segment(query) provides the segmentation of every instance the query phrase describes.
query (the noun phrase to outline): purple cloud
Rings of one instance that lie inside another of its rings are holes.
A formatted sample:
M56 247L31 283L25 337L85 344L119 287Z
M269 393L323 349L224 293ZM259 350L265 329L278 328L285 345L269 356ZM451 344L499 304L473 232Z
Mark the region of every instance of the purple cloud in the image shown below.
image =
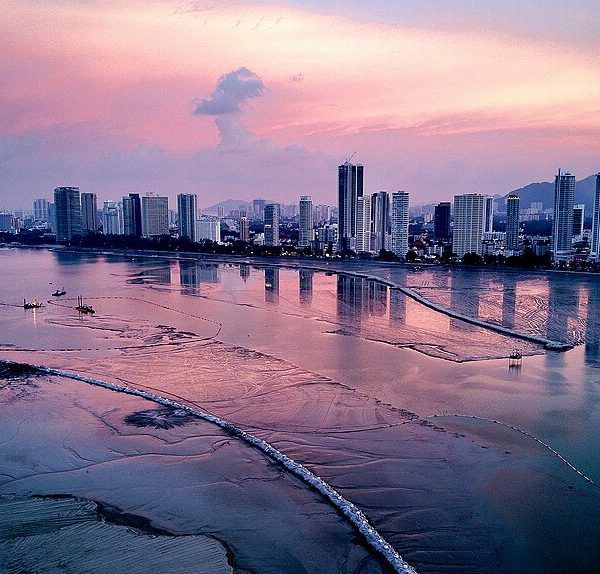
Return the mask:
M243 105L247 100L261 96L265 89L262 79L255 73L243 66L238 69L230 72L221 76L218 81L215 89L208 97L196 101L196 108L193 114L200 115L212 115L217 116L236 113L241 111Z

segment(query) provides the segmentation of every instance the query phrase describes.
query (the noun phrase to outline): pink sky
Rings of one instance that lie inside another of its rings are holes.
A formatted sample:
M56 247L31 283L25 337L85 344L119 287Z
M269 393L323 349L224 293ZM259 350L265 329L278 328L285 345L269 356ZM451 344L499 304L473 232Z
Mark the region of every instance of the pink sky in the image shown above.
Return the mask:
M532 181L550 180L558 166L570 167L580 179L600 169L600 43L591 29L595 12L593 2L573 2L561 26L559 0L541 3L508 1L500 8L486 9L487 2L447 2L376 0L370 3L306 1L101 1L5 0L0 9L0 162L0 208L28 207L33 197L50 197L55 185L78 185L82 191L96 192L101 200L116 199L130 192L197 193L205 206L227 198L248 199L259 196L292 203L302 194L312 194L315 201L336 204L336 166L353 152L365 166L366 191L405 189L414 204L447 199L459 192L505 193ZM194 113L202 100L214 97L236 105L214 106L203 114ZM247 84L235 74L243 67L260 86L254 94L246 95ZM216 87L221 77L227 78L223 94Z

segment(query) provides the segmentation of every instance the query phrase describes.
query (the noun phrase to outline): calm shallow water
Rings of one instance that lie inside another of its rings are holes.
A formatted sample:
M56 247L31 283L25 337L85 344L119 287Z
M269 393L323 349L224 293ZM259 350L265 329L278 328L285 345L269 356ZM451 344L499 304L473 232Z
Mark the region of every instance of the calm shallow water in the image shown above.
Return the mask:
M196 404L249 429L313 470L366 512L380 532L421 572L590 572L598 562L600 492L531 438L495 424L479 420L428 416L453 413L495 419L520 428L546 442L593 479L600 483L599 413L600 355L600 284L595 277L456 270L407 270L402 268L350 265L412 287L422 295L466 314L553 339L583 343L568 353L549 353L538 347L444 316L373 281L332 273L165 259L0 249L0 303L17 304L23 297L47 300L54 288L65 287L69 294L34 312L0 305L1 357L63 368L103 379L159 390L161 394ZM81 292L98 311L94 317L80 317L73 310L74 296ZM233 547L245 547L248 532L224 527L220 537ZM515 347L526 353L521 370L508 369L506 356ZM273 567L262 551L249 559L259 572ZM147 502L144 516L156 521L168 515L168 503L158 512ZM231 467L216 459L207 461L208 468L229 477ZM322 571L299 563L289 571ZM79 483L77 493L96 500ZM104 399L119 406L121 397ZM306 503L298 501L296 510L302 513ZM151 501L149 488L140 488ZM8 481L2 492L12 491ZM268 523L254 528L269 530Z

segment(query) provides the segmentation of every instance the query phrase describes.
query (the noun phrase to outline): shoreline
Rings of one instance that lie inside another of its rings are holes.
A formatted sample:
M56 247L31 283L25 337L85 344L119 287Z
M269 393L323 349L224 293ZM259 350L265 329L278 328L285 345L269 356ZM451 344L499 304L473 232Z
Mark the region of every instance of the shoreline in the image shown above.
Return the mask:
M121 250L111 249L58 247L40 246L41 248L70 253L87 253L125 257L130 256L160 258L171 260L208 260L209 262L239 265L252 265L258 267L269 267L320 272L329 272L364 279L384 285L390 289L396 290L426 307L452 318L513 338L530 342L541 345L544 350L559 352L564 352L573 349L574 345L545 338L534 334L518 331L457 312L436 303L424 297L409 287L371 273L354 269L343 269L344 264L352 262L352 266L371 265L370 261L363 261L336 259L331 261L324 261L324 264L307 264L308 259L294 260L287 260L283 257L249 257L237 255L209 254L190 252L167 252L152 250ZM389 262L376 262L381 268L393 268L399 265ZM417 264L409 268L419 267Z

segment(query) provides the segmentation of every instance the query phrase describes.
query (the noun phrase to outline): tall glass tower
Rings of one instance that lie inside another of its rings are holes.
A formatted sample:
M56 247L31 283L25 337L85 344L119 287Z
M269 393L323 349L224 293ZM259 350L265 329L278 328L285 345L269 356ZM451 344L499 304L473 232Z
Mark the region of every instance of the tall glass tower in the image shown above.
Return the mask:
M596 176L596 185L592 224L591 253L592 258L597 261L600 260L600 172Z
M518 251L519 245L518 243L519 229L520 195L512 194L507 197L507 213L506 236L506 246L508 250L514 252Z
M358 198L363 196L364 168L361 164L351 164L348 161L338 167L338 231L339 251L356 250L357 223Z
M198 219L197 206L197 198L196 194L177 194L177 201L178 223L178 232L180 238L185 238L191 241L195 241L196 237L196 220Z
M54 189L54 201L56 213L56 233L58 242L69 242L76 235L80 235L82 230L80 195L79 187L59 187Z
M554 214L552 241L552 256L554 261L561 261L570 260L572 253L573 203L574 205L575 180L575 176L567 171L563 172L559 169L555 179Z

